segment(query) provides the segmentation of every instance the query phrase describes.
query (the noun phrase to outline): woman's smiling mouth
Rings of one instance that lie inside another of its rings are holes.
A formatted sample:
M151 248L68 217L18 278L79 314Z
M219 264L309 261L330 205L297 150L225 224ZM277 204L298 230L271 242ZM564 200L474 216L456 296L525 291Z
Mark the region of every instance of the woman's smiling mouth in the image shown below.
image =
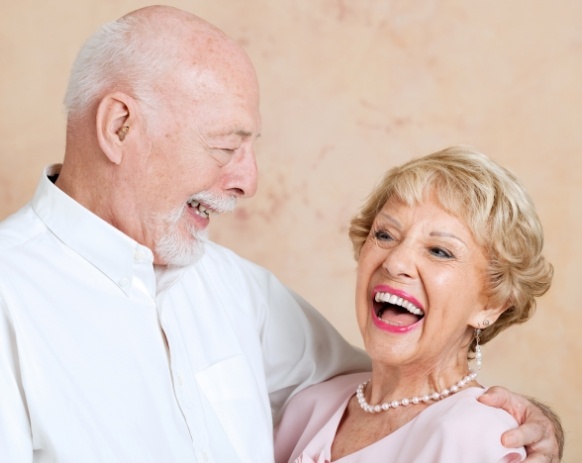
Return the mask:
M404 332L408 331L424 318L424 310L409 300L403 298L396 294L385 291L379 291L375 293L373 303L373 320L376 326L384 330L394 332Z

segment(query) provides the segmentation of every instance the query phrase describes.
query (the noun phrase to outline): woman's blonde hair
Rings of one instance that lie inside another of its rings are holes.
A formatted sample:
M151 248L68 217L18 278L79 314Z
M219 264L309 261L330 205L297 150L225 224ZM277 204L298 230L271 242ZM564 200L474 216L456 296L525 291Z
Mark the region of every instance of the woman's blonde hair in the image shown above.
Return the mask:
M535 298L541 296L549 289L553 274L553 266L542 256L543 240L543 230L532 200L514 175L483 154L464 146L454 146L390 169L376 186L357 215L352 219L349 234L357 260L362 247L368 237L376 216L389 199L397 199L408 205L415 205L422 201L428 193L433 193L444 210L462 220L470 229L488 259L486 290L492 304L507 308L495 323L483 329L480 338L481 345L486 343L504 329L516 323L522 323L530 318L535 308ZM474 351L474 340L469 350Z

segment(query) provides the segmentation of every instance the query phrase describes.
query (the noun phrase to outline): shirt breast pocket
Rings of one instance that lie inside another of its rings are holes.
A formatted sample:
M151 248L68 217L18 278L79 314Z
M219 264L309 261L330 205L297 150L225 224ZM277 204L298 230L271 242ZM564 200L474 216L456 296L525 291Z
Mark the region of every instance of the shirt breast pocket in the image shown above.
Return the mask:
M263 379L255 377L244 355L237 355L216 363L196 374L196 379L200 389L216 415L242 462L271 461L273 453L271 442L272 436L272 419L270 415L270 408L267 400L261 393L262 388L257 383ZM264 459L257 459L257 451L262 457L265 452Z

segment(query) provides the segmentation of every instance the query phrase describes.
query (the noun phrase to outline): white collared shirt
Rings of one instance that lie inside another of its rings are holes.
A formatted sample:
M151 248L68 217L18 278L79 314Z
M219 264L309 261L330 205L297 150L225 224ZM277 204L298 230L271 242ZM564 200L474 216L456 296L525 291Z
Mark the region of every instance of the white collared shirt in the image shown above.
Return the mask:
M351 348L317 312L262 268L213 243L207 243L205 255L194 265L181 270L154 269L152 252L88 211L57 188L44 174L32 202L0 224L0 463L96 463L272 462L272 417L293 392L338 373L370 368L364 354ZM57 165L49 173L59 172Z

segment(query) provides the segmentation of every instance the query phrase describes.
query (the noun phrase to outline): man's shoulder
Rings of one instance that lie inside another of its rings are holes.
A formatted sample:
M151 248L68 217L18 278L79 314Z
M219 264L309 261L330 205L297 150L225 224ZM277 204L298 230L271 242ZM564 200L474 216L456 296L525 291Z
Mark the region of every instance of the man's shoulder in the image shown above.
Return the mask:
M228 247L224 246L213 241L208 240L204 242L205 250L203 260L206 259L221 261L232 261L238 263L243 262L247 260Z
M3 253L11 249L17 248L44 231L46 228L38 218L30 206L29 204L0 222L0 252Z
M218 271L223 277L226 270L234 273L241 272L247 274L251 274L257 277L270 277L272 272L258 264L238 254L231 249L211 241L205 242L205 250L201 260L193 265L193 269L202 269L206 272Z

